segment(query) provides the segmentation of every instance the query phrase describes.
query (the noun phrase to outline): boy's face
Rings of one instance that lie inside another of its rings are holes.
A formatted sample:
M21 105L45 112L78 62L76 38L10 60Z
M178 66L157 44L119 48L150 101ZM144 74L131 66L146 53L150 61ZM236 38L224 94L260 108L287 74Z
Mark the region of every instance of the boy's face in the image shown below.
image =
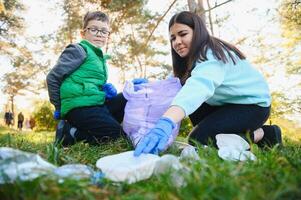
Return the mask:
M97 47L104 47L106 44L107 43L110 32L109 31L109 24L106 22L105 22L98 20L90 20L87 25L87 27L83 30L81 31L81 35L83 39L87 40L91 43Z

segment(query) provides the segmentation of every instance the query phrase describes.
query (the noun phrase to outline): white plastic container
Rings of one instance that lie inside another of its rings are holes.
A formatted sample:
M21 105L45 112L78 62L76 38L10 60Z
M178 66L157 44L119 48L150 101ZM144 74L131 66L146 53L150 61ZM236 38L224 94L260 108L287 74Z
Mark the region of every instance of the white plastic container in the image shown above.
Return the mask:
M135 157L133 151L129 151L121 153L104 157L97 160L96 165L105 175L105 177L113 181L120 182L125 181L129 183L133 183L142 180L147 179L153 174L156 163L160 158L158 155L150 154L142 154L138 157Z

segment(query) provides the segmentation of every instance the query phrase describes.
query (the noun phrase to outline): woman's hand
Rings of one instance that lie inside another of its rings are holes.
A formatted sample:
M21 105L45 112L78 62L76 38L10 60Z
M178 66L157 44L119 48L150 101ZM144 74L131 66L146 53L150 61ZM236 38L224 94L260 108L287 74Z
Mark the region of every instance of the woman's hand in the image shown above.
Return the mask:
M145 137L141 139L139 143L137 145L134 152L134 156L138 156L142 153L150 153L157 154L165 149L167 143L169 138L172 133L173 128L175 128L176 124L170 119L166 117L161 117L156 124L154 128L150 130Z

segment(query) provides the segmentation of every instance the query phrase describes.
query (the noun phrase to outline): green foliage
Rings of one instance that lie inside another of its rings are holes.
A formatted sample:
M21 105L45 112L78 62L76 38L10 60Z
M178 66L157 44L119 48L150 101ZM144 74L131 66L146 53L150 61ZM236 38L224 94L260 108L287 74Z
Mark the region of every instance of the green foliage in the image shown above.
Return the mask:
M191 131L193 127L191 122L189 118L188 117L184 118L181 122L181 128L180 126L179 136L185 137L189 136L188 135Z
M216 149L211 147L206 148L198 147L198 153L201 159L197 162L189 160L182 163L191 169L189 173L177 175L182 175L186 183L183 187L177 187L175 183L179 181L178 177L167 173L160 176L154 176L150 179L133 184L119 183L118 184L105 180L101 187L97 187L89 182L89 180L77 180L67 179L63 181L59 181L53 177L49 176L41 177L31 181L17 182L13 184L3 184L0 188L0 196L4 199L119 199L211 199L244 199L248 200L259 199L301 199L301 193L300 189L301 185L300 163L301 159L301 140L295 142L286 137L284 147L265 150L258 149L256 145L251 146L253 152L257 157L257 161L235 162L223 161L218 157ZM22 150L40 154L45 159L52 163L60 165L70 163L80 163L88 165L95 168L95 164L98 159L104 156L122 152L133 149L126 139L122 138L114 142L93 146L82 143L78 143L68 148L54 150L52 145L54 137L54 132L29 132L21 135L18 131L10 130L6 128L0 127L0 146L8 146Z
M75 39L79 37L79 31L82 26L83 13L82 9L84 5L84 1L83 0L77 1L69 0L65 0L61 2L59 2L58 6L63 8L64 13L63 14L64 20L63 18L64 23L60 26L57 34L56 35L56 45L55 50L58 52L69 43L74 43Z
M284 199L301 199L301 193L300 189L301 185L300 163L301 159L301 140L295 142L286 137L284 147L265 150L258 149L256 145L251 146L253 152L257 157L257 161L237 162L223 161L218 157L216 149L211 147L206 148L200 147L198 149L200 160L197 162L189 160L181 162L192 170L188 173L182 174L186 184L182 187L176 187L174 183L179 181L179 177L171 175L169 172L159 176L154 176L149 179L133 184L119 183L115 183L105 180L102 186L98 187L90 183L89 180L77 180L67 179L63 181L59 181L53 177L49 176L45 176L29 181L22 182L18 181L12 184L3 184L0 188L0 195L3 200L10 199L140 199L160 199L164 200L185 199L224 199L222 200L239 199L249 200L258 199L269 199L273 200ZM54 132L29 132L25 134L20 134L16 131L0 127L0 146L8 146L22 150L40 154L45 159L52 163L60 165L70 163L80 163L88 165L95 168L95 164L98 159L104 156L122 152L133 149L123 137L115 142L92 146L82 143L78 143L68 148L59 148L54 151L52 145L54 137ZM57 162L52 158L56 154ZM295 135L298 131L299 130L295 130Z
M43 101L45 102L41 102L41 104L37 106L33 114L36 124L37 130L55 130L56 125L57 123L53 118L53 110L51 104L47 101Z
M273 98L271 109L271 118L279 118L284 116L288 114L290 114L295 111L296 111L292 105L295 103L293 101L288 99L283 93L279 92L273 92L272 95L272 100Z
M290 40L289 46L295 46L299 44L300 44L301 38L301 2L296 0L283 0L280 6L279 12L280 14L281 19L281 23L283 27L283 30L284 36Z
M18 0L3 0L3 3L1 0L0 4L4 7L0 10L0 36L1 40L0 44L1 44L0 50L2 50L3 44L9 45L10 47L13 37L14 39L19 32L20 34L24 27L23 22L24 18L20 17L20 12L24 10L24 7L22 3Z
M160 35L150 35L161 18L158 14L153 14L149 11L145 10L146 0L126 1L127 0L115 1L102 1L88 0L74 1L66 0L58 4L64 9L64 23L59 29L56 35L56 45L55 50L57 53L61 52L63 47L79 38L79 31L81 27L83 15L92 7L97 8L93 10L100 10L104 12L109 16L111 24L111 29L110 42L107 47L104 47L104 51L112 52L112 61L113 65L119 68L121 72L121 82L125 82L125 77L142 77L160 75L164 77L167 75L171 68L166 65L163 61L159 61L158 56L167 56L167 51L162 51L158 46L167 44L167 40ZM156 67L162 69L161 71L151 75L148 68Z
M301 33L301 2L296 0L282 0L282 2L279 8L280 20L282 27L283 36L287 39L287 42L285 46L289 49L290 53L287 57L291 58L288 58L287 67L289 73L296 73L301 74L301 59L300 55Z

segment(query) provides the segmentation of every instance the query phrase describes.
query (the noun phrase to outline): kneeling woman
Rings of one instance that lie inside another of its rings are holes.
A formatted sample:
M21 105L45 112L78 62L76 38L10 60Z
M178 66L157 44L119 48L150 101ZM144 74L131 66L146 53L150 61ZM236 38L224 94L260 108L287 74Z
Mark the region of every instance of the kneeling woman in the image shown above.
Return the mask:
M189 136L190 143L196 141L202 144L208 144L211 140L215 145L215 136L220 133L228 133L241 135L250 133L252 141L261 145L268 145L272 146L281 142L281 132L279 127L275 125L271 126L263 126L269 116L270 112L271 98L267 84L264 78L246 59L243 53L239 51L236 47L222 40L210 35L202 19L198 15L185 11L173 16L169 23L169 28L174 75L180 79L183 86L174 99L170 107L158 121L156 125L137 145L135 151L136 157L142 153L157 153L164 150L167 141L176 123L188 115L194 127Z

